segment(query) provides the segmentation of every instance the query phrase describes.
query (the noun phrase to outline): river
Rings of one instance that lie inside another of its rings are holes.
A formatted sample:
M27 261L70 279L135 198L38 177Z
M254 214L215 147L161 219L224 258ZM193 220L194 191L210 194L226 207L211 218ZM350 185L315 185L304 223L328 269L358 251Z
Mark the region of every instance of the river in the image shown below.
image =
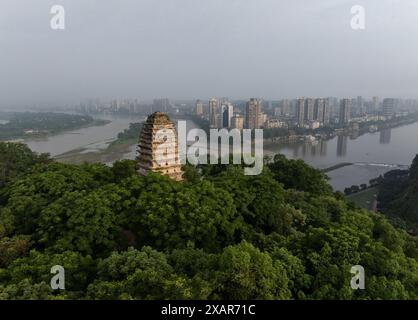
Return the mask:
M413 159L418 152L418 123L414 123L406 126L389 129L374 133L368 133L358 137L339 136L327 141L301 142L295 144L269 145L265 148L265 154L281 153L292 159L302 159L313 166L322 169L328 168L341 163L353 163L353 165L347 166L341 168L327 173L330 178L330 182L336 190L342 190L346 187L356 184L368 183L370 179L377 177L382 174L395 168L405 168L410 165Z
M25 139L24 142L34 151L40 153L49 153L54 156L76 149L83 148L87 150L104 149L112 141L116 139L118 133L128 128L130 123L135 122L140 122L144 121L144 117L128 116L109 116L100 116L99 119L110 120L111 122L102 126L93 126L75 130L69 131L55 135L39 138L35 138Z
M355 164L326 173L330 178L330 182L335 190L342 190L346 187L355 184L368 183L370 179L374 178L398 166L404 167L409 165L414 157L418 152L418 122L414 124L373 133L368 133L356 138L344 136L339 136L327 141L301 142L290 144L269 144L265 146L264 153L270 155L281 153L292 159L302 159L313 166L322 169L346 162ZM47 152L54 156L79 148L91 151L103 149L116 138L117 134L127 128L131 122L143 121L144 117L128 116L100 116L101 119L112 120L108 125L84 128L39 139L30 139L24 140L32 150L38 152ZM120 155L121 159L135 159L136 149L134 144L126 153ZM193 123L188 121L188 130L197 126Z

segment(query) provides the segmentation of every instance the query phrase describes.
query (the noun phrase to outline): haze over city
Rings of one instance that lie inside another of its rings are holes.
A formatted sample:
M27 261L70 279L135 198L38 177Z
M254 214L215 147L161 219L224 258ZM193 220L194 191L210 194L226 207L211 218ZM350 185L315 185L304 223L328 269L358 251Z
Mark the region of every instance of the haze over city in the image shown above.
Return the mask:
M175 99L208 98L212 96L225 96L240 99L256 96L271 99L304 96L385 96L416 98L418 43L413 39L418 29L416 17L418 3L414 0L392 1L388 0L352 1L343 0L293 1L260 0L256 1L186 0L157 1L153 0L130 1L62 0L48 1L0 0L0 107L77 103L84 98L131 98L150 99L165 96ZM354 30L350 27L351 7L357 4L363 5L366 10L366 30ZM65 8L65 30L50 29L51 7L57 3Z

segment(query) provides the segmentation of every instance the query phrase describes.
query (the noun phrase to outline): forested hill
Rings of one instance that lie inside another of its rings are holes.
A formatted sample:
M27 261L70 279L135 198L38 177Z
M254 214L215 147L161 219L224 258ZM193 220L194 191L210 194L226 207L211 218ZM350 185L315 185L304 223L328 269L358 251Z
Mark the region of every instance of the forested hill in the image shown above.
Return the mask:
M198 170L190 165L185 168L186 181L179 183L153 173L145 177L135 175L134 163L128 160L116 162L111 168L101 164L69 165L53 162L45 155L35 155L23 145L0 143L0 170L2 182L0 189L0 299L270 299L418 299L418 242L404 231L396 229L381 215L356 208L348 204L341 193L333 193L323 174L304 163L279 156L258 176L245 176L240 166L204 166ZM51 268L54 264L64 266L66 274L66 290L52 290L50 286ZM351 290L351 266L360 264L366 269L366 290Z
M413 161L409 170L394 170L385 174L382 182L379 187L379 206L381 211L385 213L394 224L404 228L416 236L418 236L418 154Z

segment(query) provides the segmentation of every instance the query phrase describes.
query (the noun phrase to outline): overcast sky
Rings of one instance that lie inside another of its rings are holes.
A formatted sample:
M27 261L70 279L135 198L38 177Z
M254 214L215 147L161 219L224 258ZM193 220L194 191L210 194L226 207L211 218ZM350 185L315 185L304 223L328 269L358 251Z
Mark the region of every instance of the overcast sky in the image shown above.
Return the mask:
M418 0L137 0L0 0L0 106L25 105L48 103L71 103L88 98L136 98L147 100L156 97L168 97L174 99L205 99L211 96L224 96L234 98L262 97L268 99L303 96L389 96L418 98ZM350 28L351 7L358 3L366 8L366 30L355 31ZM50 26L50 9L55 4L63 5L66 11L66 30L52 30Z

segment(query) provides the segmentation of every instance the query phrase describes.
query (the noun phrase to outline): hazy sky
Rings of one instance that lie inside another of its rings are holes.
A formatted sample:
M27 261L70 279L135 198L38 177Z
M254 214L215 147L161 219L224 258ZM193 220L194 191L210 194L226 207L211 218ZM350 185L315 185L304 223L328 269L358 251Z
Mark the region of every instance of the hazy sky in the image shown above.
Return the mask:
M262 97L268 99L303 96L373 96L418 97L418 0L143 0L0 0L0 106L51 103L71 103L87 98L137 98L144 100L165 96L175 99L207 98L211 96L224 96L236 98ZM366 8L366 30L355 31L350 28L351 7L358 3ZM66 11L66 30L50 29L50 9L55 4L63 5Z

